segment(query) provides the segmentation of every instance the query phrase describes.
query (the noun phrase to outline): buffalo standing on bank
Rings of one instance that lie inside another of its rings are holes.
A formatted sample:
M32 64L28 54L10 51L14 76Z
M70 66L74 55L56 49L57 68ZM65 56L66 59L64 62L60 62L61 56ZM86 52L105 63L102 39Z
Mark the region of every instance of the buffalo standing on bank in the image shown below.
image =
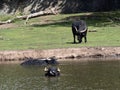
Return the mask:
M72 24L72 30L74 41L75 44L76 42L76 35L79 42L80 44L82 41L83 36L86 44L87 40L87 36L86 38L87 34L87 29L88 29L85 21L82 20L78 21L74 21Z

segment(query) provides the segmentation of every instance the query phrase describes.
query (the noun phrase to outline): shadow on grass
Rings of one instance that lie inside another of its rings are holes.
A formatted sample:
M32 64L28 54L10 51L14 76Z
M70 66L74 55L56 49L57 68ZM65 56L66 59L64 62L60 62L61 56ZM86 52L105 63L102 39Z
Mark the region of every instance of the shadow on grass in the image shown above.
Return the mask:
M52 19L49 23L49 21L43 24L34 24L31 26L36 27L41 27L52 26L56 27L61 26L70 27L73 21L78 20L84 20L86 21L88 26L101 27L106 26L110 26L119 25L120 21L120 17L118 16L120 16L120 12L118 11L115 11L111 12L100 12L86 13L83 15L84 14L80 15L82 14L69 15L68 17L63 18L60 20L56 21L52 21Z
M71 22L75 20L85 20L86 21L88 26L100 27L104 26L108 26L109 25L110 26L119 25L120 21L120 12L119 11L116 11L112 12L99 12L87 13L89 14L85 13L84 15L80 15L70 16L64 19L68 20L66 21L71 21Z
M54 26L54 27L63 26L70 27L72 22L71 21L63 20L65 21L61 20L59 21L55 21L48 23L50 22L47 22L43 24L34 24L31 26L36 27L41 27Z
M78 42L75 42L77 43L72 42L66 42L66 44L82 44Z

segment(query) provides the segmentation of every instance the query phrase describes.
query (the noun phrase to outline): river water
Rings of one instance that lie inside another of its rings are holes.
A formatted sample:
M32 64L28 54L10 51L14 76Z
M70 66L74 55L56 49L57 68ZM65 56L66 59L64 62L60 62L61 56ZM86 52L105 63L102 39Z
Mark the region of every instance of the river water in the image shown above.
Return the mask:
M72 61L68 61L60 62L59 68L61 69L61 75L58 77L56 77L48 78L44 76L44 67L33 66L25 67L22 66L18 64L10 64L4 65L6 64L0 64L0 90L120 90L120 61L115 60L113 61L88 61L84 62Z

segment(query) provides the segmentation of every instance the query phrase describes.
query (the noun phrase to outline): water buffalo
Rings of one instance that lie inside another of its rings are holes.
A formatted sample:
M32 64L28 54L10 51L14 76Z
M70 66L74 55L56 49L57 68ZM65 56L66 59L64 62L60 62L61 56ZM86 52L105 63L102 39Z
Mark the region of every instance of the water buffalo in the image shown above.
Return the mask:
M45 76L50 77L55 77L60 75L60 69L57 67L52 66L48 68L46 66L44 70L46 72L45 75Z
M36 59L30 58L26 58L24 62L21 63L22 66L27 66L32 65L43 66L52 65L56 65L60 63L58 63L56 58L42 59Z
M85 44L87 42L87 38L86 37L87 33L87 29L88 29L85 21L81 20L79 21L74 21L72 24L72 30L74 41L75 44L76 42L75 37L76 35L79 42L80 44L82 41L83 36L85 40Z

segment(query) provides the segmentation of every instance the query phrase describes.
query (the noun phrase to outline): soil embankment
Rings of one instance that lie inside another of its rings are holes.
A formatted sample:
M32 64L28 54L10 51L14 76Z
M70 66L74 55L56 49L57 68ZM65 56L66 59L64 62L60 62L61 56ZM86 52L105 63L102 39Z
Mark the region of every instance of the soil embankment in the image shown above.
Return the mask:
M53 57L53 56L60 60L63 59L80 58L78 59L83 58L99 58L114 57L120 57L120 47L83 47L79 48L69 48L57 49L41 50L34 50L18 51L0 51L0 60L1 62L10 61L22 61L26 58L46 58Z

